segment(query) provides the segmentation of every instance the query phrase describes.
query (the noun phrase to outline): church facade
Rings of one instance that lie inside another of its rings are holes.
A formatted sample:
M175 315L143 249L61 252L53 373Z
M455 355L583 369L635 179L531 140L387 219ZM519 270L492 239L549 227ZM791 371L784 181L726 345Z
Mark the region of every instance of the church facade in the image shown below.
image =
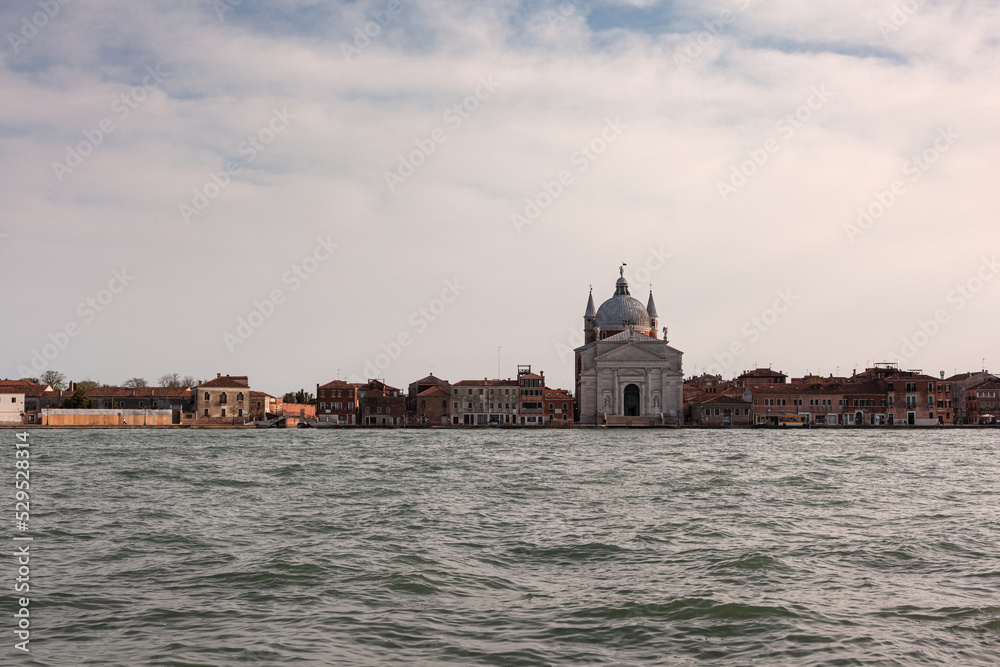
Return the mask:
M575 350L576 394L579 408L578 421L585 424L627 425L638 426L681 425L683 418L683 386L682 353L668 345L666 326L662 329L663 337L658 338L659 319L651 291L646 306L631 296L622 266L614 295L596 310L591 290L584 318L585 344Z

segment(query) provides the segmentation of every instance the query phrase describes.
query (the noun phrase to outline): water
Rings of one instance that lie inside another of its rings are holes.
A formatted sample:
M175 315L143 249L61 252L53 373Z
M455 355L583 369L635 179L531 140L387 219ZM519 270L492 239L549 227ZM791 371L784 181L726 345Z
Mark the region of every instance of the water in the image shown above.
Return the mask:
M994 665L1000 661L1000 433L984 431L389 431L35 431L32 435L31 655L14 652L11 585L3 584L0 663L42 665L280 665L469 665L694 664L785 665ZM13 488L13 446L4 448L2 483ZM7 558L2 577L12 583L15 564Z

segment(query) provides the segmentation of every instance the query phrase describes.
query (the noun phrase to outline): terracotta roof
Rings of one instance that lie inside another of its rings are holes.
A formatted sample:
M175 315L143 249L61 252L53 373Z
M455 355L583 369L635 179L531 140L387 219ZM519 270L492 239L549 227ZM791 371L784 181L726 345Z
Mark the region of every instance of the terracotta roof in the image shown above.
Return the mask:
M503 386L518 387L518 381L516 380L508 379L506 380L464 380L453 384L452 386Z
M221 387L236 387L249 388L249 385L247 376L233 376L225 375L213 379L209 381L200 383L197 387Z
M187 387L142 387L138 388L118 387L95 387L86 392L87 396L92 398L133 397L149 397L153 398L164 397L169 397L186 398L191 396L191 390Z
M335 380L319 386L320 389L337 388L343 389L344 388L355 388L362 385L349 383L345 381L339 380Z
M885 380L894 382L903 381L930 381L937 382L942 381L937 377L931 376L916 372L899 372L886 376Z
M25 394L25 387L10 386L6 386L0 385L0 393L5 394Z
M740 378L749 377L788 377L784 374L770 369L759 368L746 372L739 376Z
M264 392L256 391L250 391L250 398L276 398Z
M993 390L1000 390L1000 381L990 380L991 381L986 381L970 388L966 391Z
M417 397L450 397L450 393L448 390L438 386L434 386L427 389L417 394Z
M41 386L29 380L23 379L17 380L0 380L0 387L7 386Z
M714 395L699 403L700 405L713 404L738 404L747 405L749 404L740 397L722 394L723 395Z
M755 395L771 393L778 394L811 394L874 395L885 396L885 387L880 383L875 381L840 384L788 384L750 385L751 392Z

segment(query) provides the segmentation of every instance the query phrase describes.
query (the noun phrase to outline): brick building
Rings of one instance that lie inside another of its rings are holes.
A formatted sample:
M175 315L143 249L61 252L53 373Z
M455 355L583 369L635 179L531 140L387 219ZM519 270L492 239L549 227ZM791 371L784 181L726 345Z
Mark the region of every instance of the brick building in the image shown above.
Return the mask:
M976 424L996 424L1000 418L1000 381L993 380L981 383L966 390L966 403L968 407L968 413L969 423Z
M449 382L436 377L432 374L414 382L408 386L407 401L407 424L419 426L435 426L448 425L451 421L451 409L449 403L451 399L452 387Z
M545 424L549 426L571 426L574 420L574 399L568 390L543 388L543 404Z
M370 380L365 384L358 386L359 421L361 425L372 426L404 426L406 412L406 398L399 389L389 386L378 380Z
M339 380L335 380L322 385L317 385L317 392L316 417L318 421L331 423L339 425L354 425L358 423L358 385Z

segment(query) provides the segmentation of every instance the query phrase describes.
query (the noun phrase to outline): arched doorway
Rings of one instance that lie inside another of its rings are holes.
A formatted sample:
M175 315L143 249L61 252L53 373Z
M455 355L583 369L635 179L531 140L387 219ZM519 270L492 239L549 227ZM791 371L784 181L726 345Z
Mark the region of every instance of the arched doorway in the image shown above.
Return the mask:
M640 391L637 385L630 384L625 387L624 394L624 416L640 416Z

